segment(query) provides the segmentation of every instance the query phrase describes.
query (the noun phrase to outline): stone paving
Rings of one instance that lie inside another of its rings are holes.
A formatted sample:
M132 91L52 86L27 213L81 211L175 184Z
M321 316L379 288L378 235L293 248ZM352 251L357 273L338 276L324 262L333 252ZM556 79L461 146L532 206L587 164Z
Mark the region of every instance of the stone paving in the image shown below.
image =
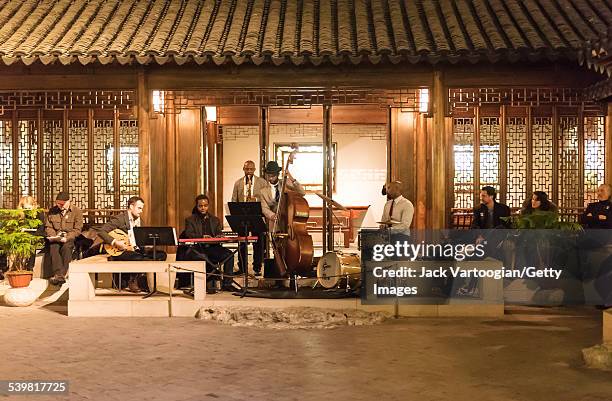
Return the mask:
M70 397L28 396L11 397L20 400L263 400L382 400L523 401L610 401L612 397L612 373L584 368L581 349L601 342L601 312L587 308L517 309L500 320L482 319L432 319L418 318L394 320L375 326L345 327L328 330L276 330L247 327L233 327L191 318L68 318L62 303L40 308L18 308L0 307L0 325L3 341L0 347L0 379L69 379Z

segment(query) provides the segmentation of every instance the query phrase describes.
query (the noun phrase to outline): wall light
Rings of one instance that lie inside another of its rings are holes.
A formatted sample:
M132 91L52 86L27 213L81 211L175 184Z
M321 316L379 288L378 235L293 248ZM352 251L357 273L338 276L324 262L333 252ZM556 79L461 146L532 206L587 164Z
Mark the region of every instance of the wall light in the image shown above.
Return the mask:
M428 113L429 105L429 89L427 88L423 88L419 89L419 112L422 113Z
M156 90L152 92L152 96L153 110L156 113L163 113L164 109L164 101L165 95L164 91L160 91Z
M217 107L215 106L205 106L206 121L209 122L216 122L217 120Z

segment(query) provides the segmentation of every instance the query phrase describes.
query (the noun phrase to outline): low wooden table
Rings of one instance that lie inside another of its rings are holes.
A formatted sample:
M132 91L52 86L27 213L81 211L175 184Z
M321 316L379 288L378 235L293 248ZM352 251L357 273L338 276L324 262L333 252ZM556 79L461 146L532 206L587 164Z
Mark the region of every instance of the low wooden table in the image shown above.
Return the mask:
M99 255L71 262L69 268L69 291L68 316L194 316L203 304L206 294L206 288L205 261L176 261L176 254L169 254L166 261L108 261L108 255ZM152 297L144 300L141 295L126 294L96 295L95 273L144 273L169 274L175 271L181 272L193 271L201 274L194 274L194 298L174 297L170 293L167 297Z

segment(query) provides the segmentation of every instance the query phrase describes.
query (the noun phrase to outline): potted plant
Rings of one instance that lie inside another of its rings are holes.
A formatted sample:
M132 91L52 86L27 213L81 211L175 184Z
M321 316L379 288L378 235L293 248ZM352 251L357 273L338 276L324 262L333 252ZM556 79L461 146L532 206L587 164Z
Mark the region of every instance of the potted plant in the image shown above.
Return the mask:
M0 209L0 254L6 255L9 271L5 274L12 288L27 287L32 279L33 272L27 269L28 260L38 249L42 248L44 242L42 237L34 234L38 228L42 223L37 217L40 210L34 209Z

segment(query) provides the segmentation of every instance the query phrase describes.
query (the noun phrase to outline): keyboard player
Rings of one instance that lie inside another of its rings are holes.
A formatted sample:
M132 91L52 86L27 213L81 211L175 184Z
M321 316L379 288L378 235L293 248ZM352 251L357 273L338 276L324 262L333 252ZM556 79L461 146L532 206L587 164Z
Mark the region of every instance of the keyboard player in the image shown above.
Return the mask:
M223 280L222 289L226 291L237 291L232 285L232 278L234 263L233 253L219 244L211 243L197 243L192 245L181 247L182 248L177 255L177 259L186 260L206 261L206 268L209 273L215 270L216 266L220 263L224 261L223 266L224 275L230 275ZM195 205L190 216L185 219L185 229L181 237L193 239L219 237L222 236L222 225L220 219L208 212L209 206L209 200L208 196L202 194L195 197ZM206 280L213 284L213 289L217 276L212 276L210 280Z

